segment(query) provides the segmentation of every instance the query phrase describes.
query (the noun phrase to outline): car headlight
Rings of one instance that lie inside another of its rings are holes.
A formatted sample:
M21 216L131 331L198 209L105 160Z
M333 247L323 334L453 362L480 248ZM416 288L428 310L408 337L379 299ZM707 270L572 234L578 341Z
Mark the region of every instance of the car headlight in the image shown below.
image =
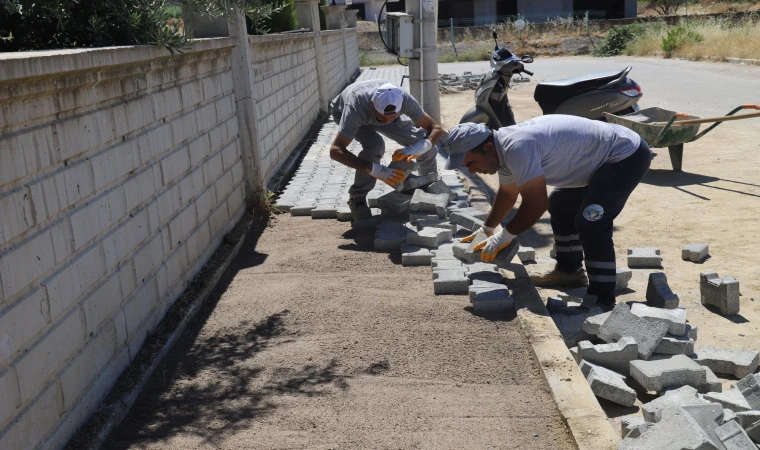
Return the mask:
M492 79L478 87L476 91L474 96L476 101L480 96L486 90L494 87L497 81L497 79Z

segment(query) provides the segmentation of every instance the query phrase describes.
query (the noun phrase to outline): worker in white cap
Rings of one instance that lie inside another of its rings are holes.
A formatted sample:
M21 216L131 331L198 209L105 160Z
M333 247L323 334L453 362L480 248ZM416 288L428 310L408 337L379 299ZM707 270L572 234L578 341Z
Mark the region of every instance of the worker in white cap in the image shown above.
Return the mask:
M349 86L333 101L332 112L333 119L339 126L337 135L330 149L331 158L356 170L355 180L349 191L350 197L348 204L354 219L371 217L371 212L366 201L366 194L373 189L377 179L393 186L404 180L404 172L381 165L380 161L385 151L385 145L381 134L405 147L394 152L393 160L417 160L419 164L419 175L437 173L436 157L437 153L436 143L445 135L443 129L425 112L411 95L385 80L372 80L355 83ZM363 147L357 156L346 149L355 138Z

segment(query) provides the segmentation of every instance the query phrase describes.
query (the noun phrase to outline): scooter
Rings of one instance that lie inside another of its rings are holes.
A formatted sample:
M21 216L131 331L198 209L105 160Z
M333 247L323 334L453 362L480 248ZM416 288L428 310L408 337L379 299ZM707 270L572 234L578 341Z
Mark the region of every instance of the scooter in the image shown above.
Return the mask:
M535 89L534 98L541 108L544 114L564 114L584 117L595 120L605 121L604 112L622 115L639 111L638 102L643 95L639 85L627 76L633 67L629 66L623 70L586 74L577 77L548 82L539 83ZM526 70L524 64L533 63L533 57L527 55L518 57L505 48L498 46L496 29L491 33L496 44L490 58L491 73L485 76L475 93L475 105L461 118L460 123L468 122L483 123L493 130L515 124L514 114L510 105L507 93L513 77L524 73L533 76L533 72Z

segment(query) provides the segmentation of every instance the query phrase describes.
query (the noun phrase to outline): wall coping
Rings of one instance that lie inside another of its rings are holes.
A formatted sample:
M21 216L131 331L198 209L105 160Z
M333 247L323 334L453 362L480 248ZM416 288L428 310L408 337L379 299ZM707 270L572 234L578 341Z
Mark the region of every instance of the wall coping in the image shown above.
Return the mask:
M160 58L170 57L170 53L165 47L156 45L138 45L130 46L51 50L0 53L0 82L10 80L59 74L63 72L97 69L115 65L133 63ZM193 40L192 49L182 50L186 53L207 51L236 46L236 39L228 37L221 38L206 38Z
M303 32L301 33L289 33L279 34L257 35L250 35L248 36L250 44L259 45L273 43L279 43L285 41L314 39L314 32Z
M320 33L323 35L329 36L334 35L341 35L343 34L343 30L341 29L337 29L333 30L325 30ZM345 31L349 31L348 27Z

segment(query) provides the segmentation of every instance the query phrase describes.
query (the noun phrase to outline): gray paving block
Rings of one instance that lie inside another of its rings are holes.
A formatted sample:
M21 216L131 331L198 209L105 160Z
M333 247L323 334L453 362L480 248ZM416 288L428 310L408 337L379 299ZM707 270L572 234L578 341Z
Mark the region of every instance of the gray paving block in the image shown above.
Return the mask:
M704 368L688 357L684 355L675 355L669 358L649 361L637 360L630 362L630 376L640 383L647 391L654 392L660 392L669 387L691 386L697 388L706 383L706 373Z
M704 272L700 274L700 287L701 303L704 305L711 305L717 307L723 315L734 315L739 313L740 309L739 295L740 297L739 282L731 276L720 278L716 272Z
M625 375L616 372L599 365L581 359L579 363L579 368L584 376L584 377L588 378L592 371L595 371L603 373L607 376L616 376L622 380L626 379Z
M622 374L629 375L629 362L638 358L638 346L633 338L627 337L623 337L617 343L595 345L588 341L580 341L578 344L578 350L580 358L589 362L600 365Z
M616 341L626 336L631 337L637 342L638 346L639 357L643 359L648 359L667 332L668 326L664 323L651 321L639 317L631 313L627 305L618 303L615 307L608 318L599 329L597 335L603 340L609 343Z
M668 334L666 334L655 349L655 354L659 354L676 355L676 354L691 355L694 353L695 340L686 336L675 336Z
M396 190L404 192L413 190L423 188L430 184L434 182L438 179L438 175L434 173L419 176L417 175L409 175L401 184L396 186Z
M428 212L437 214L439 218L446 218L446 206L448 203L448 196L445 194L429 194L420 189L416 189L412 197L409 207L409 211Z
M476 262L478 263L467 264L464 266L468 269L467 276L470 280L479 280L497 283L501 283L503 281L504 277L495 265L486 263Z
M428 193L435 194L447 194L449 197L449 201L453 201L457 199L457 195L443 180L439 180L425 186L424 190Z
M626 385L625 381L618 376L612 376L605 372L596 370L592 370L587 379L590 387L595 396L602 398L627 407L633 406L637 398L636 393L633 389Z
M318 205L313 209L311 211L311 215L312 219L337 219L337 206L328 206Z
M639 426L647 424L643 417L639 416L625 416L621 418L621 437L624 438L628 436L634 438L638 437L640 434L633 436L629 436L632 430L638 429Z
M756 410L760 410L760 374L755 374L751 375L747 375L736 383L736 386L752 409Z
M581 360L578 348L577 346L573 346L575 347L570 347L569 350L574 360L579 364L581 361Z
M506 247L499 252L493 262L496 265L501 268L508 269L517 254L519 247L519 242L515 239Z
M426 228L420 231L407 234L407 244L421 246L431 248L437 247L442 242L450 241L453 237L450 229L434 228Z
M709 253L709 244L699 243L701 244L687 244L682 250L682 259L686 261L699 262L703 261L707 257Z
M603 312L600 308L593 308L589 309L583 308L575 308L579 311L575 314L570 315L564 314L552 314L552 319L560 332L566 345L569 347L576 346L580 341L592 339L594 337L583 330L583 323L588 317L599 314Z
M479 228L483 226L483 220L477 218L467 214L461 212L459 210L450 213L448 218L450 222L461 226L473 232Z
M508 295L506 289L494 289L474 288L470 285L469 293L471 302L473 309L476 313L505 313L514 310L514 301L512 297Z
M405 221L409 221L409 212L397 212L391 209L387 208L382 208L380 215L385 219L393 219Z
M589 317L584 321L583 328L584 331L592 335L596 336L601 326L607 319L610 316L611 312L607 312L601 314Z
M617 450L720 450L708 437L689 413L679 407L669 407L663 411L661 420L653 425L636 438L626 438L618 444Z
M689 414L699 426L704 434L714 443L718 443L720 440L716 434L716 431L724 416L724 411L721 405L716 403L709 403L711 404L689 405L680 406L681 408Z
M737 413L745 411L749 411L753 409L742 394L740 390L732 386L732 388L724 392L710 392L703 394L703 398L706 400L719 403L723 405L723 407L731 410Z
M463 259L467 262L478 262L476 261L471 261L465 258L466 253L470 245L469 243L463 243L456 239L455 239L453 244L452 251L453 255L458 258Z
M336 210L336 216L337 220L342 221L351 221L353 218L349 207L338 207Z
M760 426L760 411L754 410L749 411L735 412L737 421L745 430L754 425L756 426ZM751 433L750 436L752 437L755 433ZM757 430L757 428L754 429Z
M374 247L375 251L386 252L392 251L400 248L402 244L404 244L406 240L406 236L402 233L376 232L374 240Z
M435 295L456 294L462 294L467 295L469 290L469 280L463 276L461 272L453 270L444 270L437 272L437 278L433 280L434 291Z
M410 212L409 221L413 224L417 224L421 220L440 220L437 214L430 214L422 212Z
M425 219L416 221L417 230L421 230L425 228L439 228L450 229L454 235L457 231L457 225L451 223L445 219L436 219L432 220L428 219Z
M628 287L628 283L632 277L632 271L627 268L616 268L616 283L615 290L617 291L625 289Z
M451 272L455 272L461 277L466 278L466 270L463 268L432 268L432 279L434 280L438 279L440 273L445 272L449 273Z
M660 421L663 410L669 407L678 407L686 405L699 404L711 404L709 400L700 397L696 388L689 386L684 386L677 389L668 390L661 396L649 402L645 403L641 406L642 417L648 422L656 423Z
M443 259L433 258L431 263L433 268L445 270L459 270L464 273L467 273L467 268L463 266L461 262L455 259Z
M631 307L631 312L635 315L651 321L662 322L668 324L668 333L675 336L683 336L686 332L686 322L687 310L682 308L668 309L648 306L641 303L634 303Z
M647 302L650 306L668 309L673 309L678 307L680 300L678 296L672 292L668 284L666 275L660 271L649 275L646 297Z
M728 409L724 409L723 412L723 419L721 419L720 424L722 424L727 422L731 420L737 421L738 424L738 419L736 413Z
M709 345L700 347L697 351L694 359L698 364L709 367L715 374L731 375L740 379L754 373L760 363L760 353L754 350L746 350L723 349Z
M687 325L686 336L696 341L697 340L698 332L698 327L691 325Z
M389 212L398 214L408 212L410 209L410 205L412 196L398 192L392 191L377 198L377 206Z
M433 255L429 249L417 246L413 246L408 244L401 245L402 259L402 266L430 266L432 261Z
M756 446L752 441L745 430L735 421L730 421L716 428L715 433L721 443L722 443L726 450L756 450Z
M740 422L740 424L745 430L747 434L755 443L760 444L760 421L755 421L755 422L744 427ZM760 414L760 411L756 411L756 413ZM737 419L738 421L738 416Z
M634 268L635 267L662 267L662 258L660 255L660 249L656 248L629 248L627 252L628 254L628 267Z
M535 249L531 247L525 247L519 246L517 254L521 262L535 261Z
M313 203L308 205L296 205L290 208L290 212L292 216L311 216L311 212L315 206Z
M359 230L367 230L376 229L382 222L382 218L379 216L372 216L374 217L354 220L351 222L352 229Z

